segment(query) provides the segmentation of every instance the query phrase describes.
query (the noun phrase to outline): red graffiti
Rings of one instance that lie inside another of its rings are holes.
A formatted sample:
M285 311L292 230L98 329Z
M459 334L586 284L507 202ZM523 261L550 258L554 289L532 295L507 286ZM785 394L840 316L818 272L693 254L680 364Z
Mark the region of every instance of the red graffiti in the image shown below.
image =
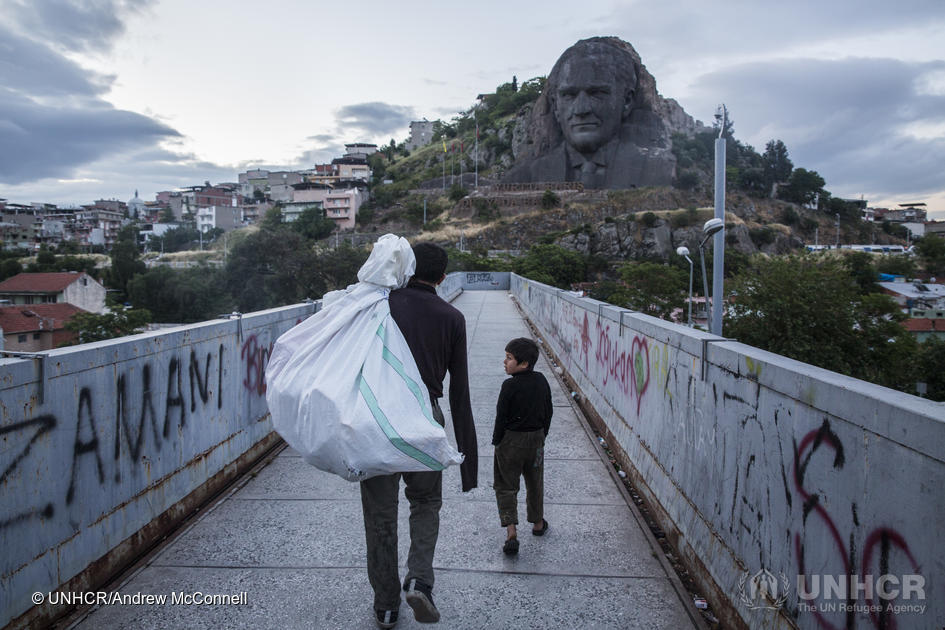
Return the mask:
M243 381L244 388L262 397L266 392L265 375L265 369L274 344L270 343L268 347L260 345L255 334L247 338L242 347L241 358L245 361L246 375Z
M631 344L630 352L620 349L620 338L610 338L610 325L604 326L598 321L597 328L597 346L594 355L598 366L603 370L602 386L606 386L611 379L616 382L625 395L636 399L637 415L639 415L643 395L650 384L650 366L648 342L645 337L635 336ZM587 322L585 317L585 327Z
M843 445L826 420L819 429L809 432L795 449L794 466L794 482L797 492L803 499L804 523L812 510L822 519L827 526L841 558L845 577L851 575L852 548L848 557L842 537L833 519L821 503L821 497L817 494L811 494L803 486L804 475L814 453L822 446L829 446L834 452L833 468L842 468L845 462ZM919 568L905 540L897 531L881 526L868 534L863 550L860 577L865 583L876 544L881 545L880 564L881 574L888 571L888 554L891 546L895 546L905 553L912 564L913 570L918 574ZM876 627L893 630L897 627L891 611L885 606L878 616L873 609L873 598L865 598L870 609L870 615ZM804 550L801 534L795 533L795 550L800 574L806 576ZM841 630L826 620L820 610L814 610L813 613L820 627ZM851 628L855 622L853 610L847 612L846 627Z
M589 352L592 342L589 332L589 327L587 314L585 313L582 327L581 328L581 334L580 338L581 342L581 351L585 360L585 373L588 369L588 358Z
M650 365L648 343L646 337L635 336L631 346L633 383L635 388L637 405L637 414L639 417L641 402L650 382Z
M598 321L597 328L597 346L595 358L599 366L603 368L604 375L602 383L605 387L610 379L614 379L625 394L629 394L632 380L632 368L630 359L625 351L619 351L618 340L611 341L609 334L610 326L602 327Z

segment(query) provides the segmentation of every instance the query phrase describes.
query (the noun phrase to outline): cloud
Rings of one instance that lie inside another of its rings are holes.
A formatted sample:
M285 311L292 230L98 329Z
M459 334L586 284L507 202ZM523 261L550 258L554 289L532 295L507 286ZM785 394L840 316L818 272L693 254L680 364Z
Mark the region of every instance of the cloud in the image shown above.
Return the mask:
M699 58L751 54L772 54L806 44L862 36L876 37L878 33L907 28L923 28L932 23L942 24L945 18L940 0L905 0L896 4L885 0L860 0L856 2L825 2L821 0L798 0L778 3L741 0L725 3L708 3L697 0L682 0L669 7L666 3L634 2L622 5L605 21L644 56L644 63L662 65L698 63ZM672 46L666 46L667 39L672 40Z
M825 177L829 191L849 196L863 192L884 196L908 193L929 194L945 188L941 167L945 159L945 94L927 88L929 78L945 70L945 61L909 62L892 59L860 59L826 60L799 59L743 64L704 75L695 82L691 99L701 111L712 111L715 104L724 101L732 112L736 136L762 150L769 139L783 139L796 166L816 170Z
M114 42L125 30L124 19L130 14L140 11L148 4L148 0L86 0L81 2L65 0L9 0L6 14L26 32L41 40L70 51L80 52L108 50Z
M83 106L64 106L43 105L8 89L0 88L0 144L4 149L0 154L0 183L13 184L48 177L70 177L77 167L109 155L124 152L142 145L154 144L165 138L179 135L175 130L146 117L130 112L117 110L104 103L87 103Z
M30 39L6 25L0 27L0 148L0 183L4 184L4 196L41 189L41 181L61 189L63 181L73 190L82 190L94 185L99 188L154 173L155 178L173 172L187 181L221 169L217 166L197 161L187 154L167 150L161 145L182 139L180 133L163 122L140 114L115 108L103 98L114 78L85 69L46 43ZM20 30L34 29L33 36L53 37L68 48L85 48L104 45L122 30L113 20L143 3L133 2L92 2L61 7L58 3L41 2L36 4L12 3L12 15L21 19ZM60 21L65 16L75 19L75 33L58 38L56 29L69 30ZM97 27L102 28L98 42L80 43ZM53 9L62 9L62 16L58 17Z
M408 127L410 121L418 118L414 107L396 105L380 102L368 102L344 106L336 112L339 135L350 134L359 135L366 135L372 137L385 136L401 132Z

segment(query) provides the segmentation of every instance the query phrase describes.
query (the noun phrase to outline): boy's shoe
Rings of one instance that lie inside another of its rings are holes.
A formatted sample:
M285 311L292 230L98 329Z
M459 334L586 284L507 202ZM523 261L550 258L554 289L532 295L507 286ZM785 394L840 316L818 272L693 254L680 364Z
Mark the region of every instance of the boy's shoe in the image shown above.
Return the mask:
M507 555L516 555L519 550L519 541L515 538L510 538L505 541L503 548L503 552Z
M532 530L532 534L535 536L543 536L548 531L549 525L547 521L544 519L542 520L543 528L540 530Z
M432 588L421 581L414 578L407 581L404 587L406 593L405 598L408 605L413 609L416 621L422 623L434 623L440 621L440 614L433 601L432 594Z
M375 610L375 619L379 628L389 629L395 627L398 620L399 610Z

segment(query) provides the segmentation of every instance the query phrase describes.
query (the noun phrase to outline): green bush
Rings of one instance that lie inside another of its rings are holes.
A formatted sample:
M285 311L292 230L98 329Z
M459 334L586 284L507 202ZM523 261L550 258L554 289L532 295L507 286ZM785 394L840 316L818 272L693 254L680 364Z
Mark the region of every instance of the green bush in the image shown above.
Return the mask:
M458 184L454 184L450 189L448 197L452 202L457 202L467 196L468 192L465 188Z
M650 228L655 227L658 223L658 217L652 212L646 212L641 216L641 221L645 227Z
M500 217L500 213L498 208L494 201L481 197L477 197L472 201L475 212L473 219L478 222L484 223L492 221Z
M766 226L761 226L763 227L749 229L749 236L756 245L765 245L773 243L776 239L776 231L770 227Z
M554 208L560 205L560 197L553 191L549 189L546 189L543 194L541 201L541 207L546 210Z
M794 208L790 206L785 206L781 213L781 222L787 225L797 225L800 221L800 216Z
M698 173L694 170L684 169L686 170L681 170L677 178L676 187L685 190L691 190L699 186L700 180ZM688 164L693 164L690 158L684 158Z

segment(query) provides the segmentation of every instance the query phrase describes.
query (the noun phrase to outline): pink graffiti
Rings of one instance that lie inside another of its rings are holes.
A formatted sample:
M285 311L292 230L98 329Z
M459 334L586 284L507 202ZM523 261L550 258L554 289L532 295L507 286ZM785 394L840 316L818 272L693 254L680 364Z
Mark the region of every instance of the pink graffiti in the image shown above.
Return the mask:
M597 328L597 347L594 355L598 366L603 370L602 386L606 386L611 379L616 382L625 395L636 400L637 414L639 416L642 400L650 382L650 366L648 342L644 336L635 336L631 343L630 353L620 349L620 338L610 338L610 325L604 326L598 321Z
M631 359L625 351L619 351L618 340L611 340L609 336L610 332L610 326L603 327L598 322L597 327L597 348L595 354L595 358L599 367L603 368L603 378L602 385L606 386L609 380L614 379L625 394L631 395L632 371Z
M589 332L589 327L587 313L584 314L583 324L581 327L581 334L580 338L581 344L581 353L583 354L585 361L585 371L586 373L589 367L588 362L588 357L592 342Z
M272 351L273 343L268 346L260 345L256 335L254 334L247 338L241 349L241 358L245 361L246 375L243 381L244 388L251 392L255 392L259 397L266 394L265 369Z
M806 515L812 510L826 523L843 564L843 575L850 575L851 571L852 557L848 557L842 537L832 517L821 504L819 495L809 493L803 486L803 478L811 458L821 445L829 446L834 452L833 468L842 468L844 464L844 451L842 443L825 420L819 429L809 432L795 449L794 466L794 482L797 492L803 499L802 509ZM878 543L881 548L881 565L888 565L888 555L891 545L903 551L912 564L913 570L918 574L919 568L903 536L890 528L879 527L868 534L863 551L860 577L864 582L869 571L874 548ZM872 609L872 599L867 597L867 604L870 608L870 615L876 627L894 630L897 626L895 618L891 616L891 611L884 607L879 616ZM795 550L800 574L806 576L804 550L801 535L798 531L795 535ZM814 610L813 613L820 627L841 630L826 620L820 610ZM850 611L845 627L853 627L854 617Z
M648 388L650 381L650 364L648 342L645 337L635 336L631 347L633 382L636 391L637 411L638 417L640 412L640 407L644 394Z

